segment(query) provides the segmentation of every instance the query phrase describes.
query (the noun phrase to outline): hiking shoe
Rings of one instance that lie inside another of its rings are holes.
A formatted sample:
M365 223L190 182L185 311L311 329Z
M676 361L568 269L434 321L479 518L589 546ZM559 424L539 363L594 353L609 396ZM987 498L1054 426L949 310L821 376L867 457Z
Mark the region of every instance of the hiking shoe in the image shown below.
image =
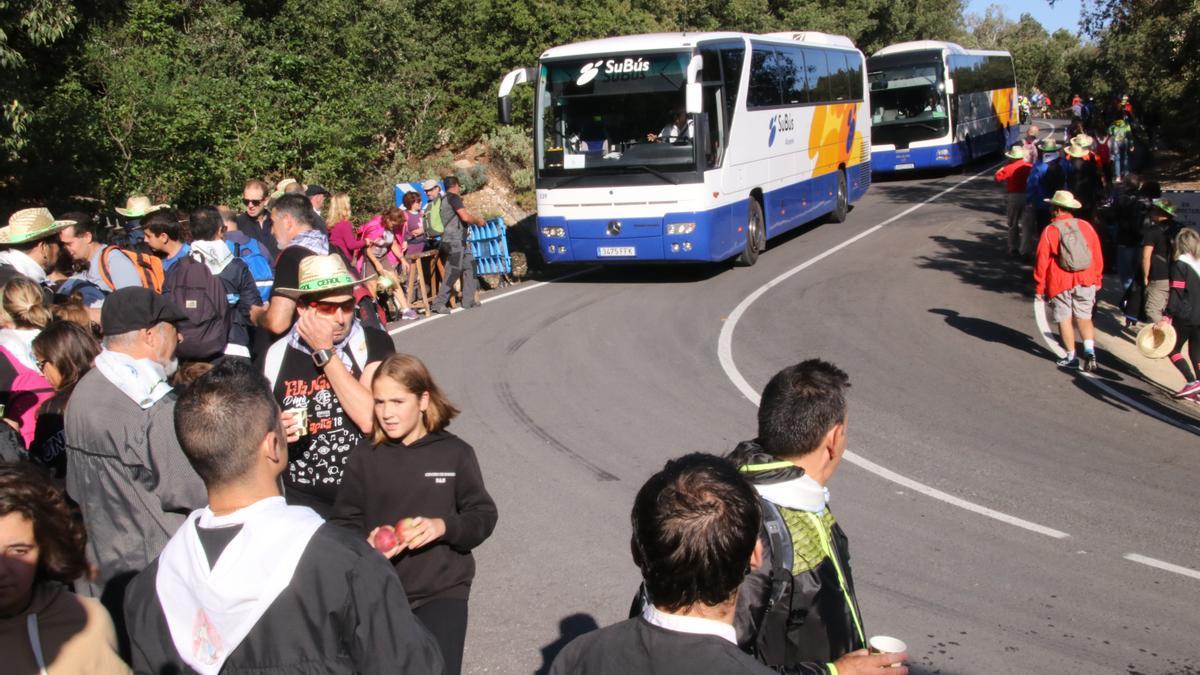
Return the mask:
M1097 367L1097 361L1095 353L1085 353L1082 359L1081 369L1086 372L1094 372Z
M419 318L419 316L416 311L410 308L405 310L401 314L401 319L407 321L411 320L415 320Z
M1200 380L1193 381L1186 384L1178 391L1173 395L1177 398L1186 398L1195 396L1200 393Z
M1056 362L1057 367L1070 370L1078 370L1080 367L1080 361L1078 357L1064 357Z

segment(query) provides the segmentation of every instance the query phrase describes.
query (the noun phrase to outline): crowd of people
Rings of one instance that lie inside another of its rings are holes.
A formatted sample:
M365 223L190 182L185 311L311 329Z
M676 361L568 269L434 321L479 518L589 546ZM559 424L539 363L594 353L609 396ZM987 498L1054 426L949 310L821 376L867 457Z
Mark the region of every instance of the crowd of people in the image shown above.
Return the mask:
M141 197L129 199L117 229L84 212L55 217L45 208L19 209L0 230L0 438L0 490L0 644L37 672L237 672L321 666L322 672L460 672L474 569L472 550L492 535L498 516L471 446L446 429L457 412L418 358L396 353L378 304L383 279L401 299L406 266L421 249L445 247L448 264L473 279L464 225L478 221L464 208L456 179L424 182L426 208L413 198L360 226L352 223L345 194L330 195L333 244L320 211L327 191L284 182L269 199L262 181L246 182L241 213L204 205L186 215ZM448 284L435 310L447 311Z
M1200 234L1176 221L1176 205L1163 197L1159 183L1141 178L1134 164L1136 145L1149 143L1146 133L1140 133L1127 96L1103 115L1077 96L1072 103L1073 114L1061 146L1051 135L1042 136L1037 124L1029 124L1024 141L1011 147L1005 156L1010 161L993 176L1006 187L1007 253L1016 259L1033 259L1035 295L1047 302L1067 354L1057 362L1058 367L1091 371L1097 369L1093 316L1098 291L1104 282L1105 262L1114 260L1122 291L1121 303L1126 329L1136 331L1141 324L1160 330L1166 324L1174 324L1175 343L1169 357L1185 380L1175 397L1199 401L1200 384ZM1082 354L1076 351L1076 326L1082 342Z

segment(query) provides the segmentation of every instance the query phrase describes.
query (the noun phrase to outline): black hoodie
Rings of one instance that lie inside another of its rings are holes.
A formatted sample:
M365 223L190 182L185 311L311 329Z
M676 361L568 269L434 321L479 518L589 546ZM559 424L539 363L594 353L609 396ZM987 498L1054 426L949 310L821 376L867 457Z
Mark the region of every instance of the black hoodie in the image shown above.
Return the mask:
M413 608L433 599L446 598L467 599L475 570L472 550L490 536L497 521L497 509L484 484L476 456L471 446L445 430L428 434L409 446L395 440L376 445L368 440L352 452L336 501L331 521L358 531L364 538L376 527L416 516L444 519L446 532L440 539L417 550L406 550L392 560Z

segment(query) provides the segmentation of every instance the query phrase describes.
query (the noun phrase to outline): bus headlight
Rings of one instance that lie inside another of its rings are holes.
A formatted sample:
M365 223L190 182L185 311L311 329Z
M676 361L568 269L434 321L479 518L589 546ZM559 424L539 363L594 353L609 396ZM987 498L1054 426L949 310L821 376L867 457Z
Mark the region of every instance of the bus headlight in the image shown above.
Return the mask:
M566 236L565 228L561 227L543 227L542 232L543 236L549 238L562 238Z
M684 235L693 233L695 231L696 223L692 222L684 222L682 223L672 223L667 225L667 235Z

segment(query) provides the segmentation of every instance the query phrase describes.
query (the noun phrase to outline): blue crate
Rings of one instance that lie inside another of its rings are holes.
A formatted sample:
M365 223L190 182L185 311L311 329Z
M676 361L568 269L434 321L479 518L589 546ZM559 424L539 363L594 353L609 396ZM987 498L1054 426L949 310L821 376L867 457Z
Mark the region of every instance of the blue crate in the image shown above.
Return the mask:
M495 274L507 274L511 272L511 259L508 248L505 222L502 217L486 221L483 225L472 225L468 226L470 234L469 244L471 252L475 260L476 275Z

